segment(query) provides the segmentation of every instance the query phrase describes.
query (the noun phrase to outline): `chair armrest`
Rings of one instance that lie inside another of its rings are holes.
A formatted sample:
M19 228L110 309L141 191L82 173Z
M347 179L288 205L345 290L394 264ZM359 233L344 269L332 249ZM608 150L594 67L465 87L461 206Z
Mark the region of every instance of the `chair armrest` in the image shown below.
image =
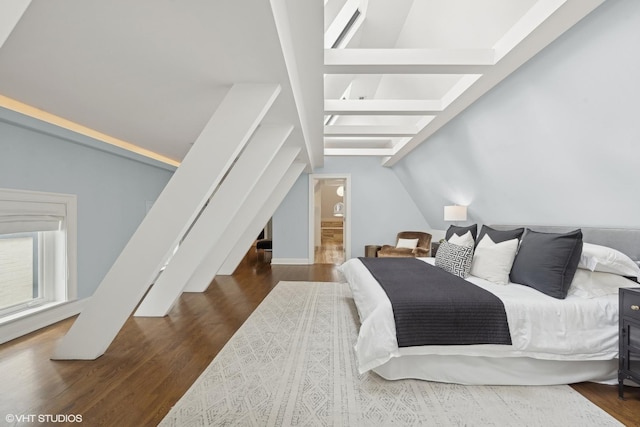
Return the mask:
M430 249L423 248L419 247L416 247L413 251L416 257L429 257L430 255Z

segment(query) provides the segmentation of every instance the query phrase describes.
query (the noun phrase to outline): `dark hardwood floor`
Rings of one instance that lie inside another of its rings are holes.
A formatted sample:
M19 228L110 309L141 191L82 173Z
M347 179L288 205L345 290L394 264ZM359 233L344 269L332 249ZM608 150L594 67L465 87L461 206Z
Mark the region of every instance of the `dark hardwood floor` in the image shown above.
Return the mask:
M167 318L130 318L105 355L94 361L49 361L56 342L69 328L74 319L69 319L0 346L0 382L3 388L0 404L0 426L7 421L7 415L82 415L82 425L99 426L155 426L185 392L262 300L279 281L338 281L342 279L335 265L289 266L271 265L255 258L254 251L250 251L233 276L223 276L216 279L204 294L184 294ZM588 383L575 385L575 389L627 425L640 425L637 420L640 413L640 390L626 387L626 401L618 400L616 387ZM26 423L17 425L38 425Z

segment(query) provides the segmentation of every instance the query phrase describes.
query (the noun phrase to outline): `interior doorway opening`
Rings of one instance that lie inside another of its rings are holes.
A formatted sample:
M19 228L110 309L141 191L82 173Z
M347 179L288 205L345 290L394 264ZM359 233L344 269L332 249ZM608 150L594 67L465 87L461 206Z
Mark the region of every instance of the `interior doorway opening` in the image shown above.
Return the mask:
M311 175L310 180L310 204L312 208L310 212L312 217L310 222L312 231L310 235L310 254L312 254L314 264L341 264L347 259L349 243L349 211L348 207L349 193L349 182L347 176L333 176Z

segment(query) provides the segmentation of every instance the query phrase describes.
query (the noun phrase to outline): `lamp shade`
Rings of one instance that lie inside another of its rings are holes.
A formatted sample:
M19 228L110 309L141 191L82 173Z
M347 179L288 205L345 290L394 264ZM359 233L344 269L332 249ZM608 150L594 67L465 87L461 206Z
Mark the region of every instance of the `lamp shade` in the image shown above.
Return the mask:
M444 206L444 221L465 221L467 218L467 206L453 205L451 206Z

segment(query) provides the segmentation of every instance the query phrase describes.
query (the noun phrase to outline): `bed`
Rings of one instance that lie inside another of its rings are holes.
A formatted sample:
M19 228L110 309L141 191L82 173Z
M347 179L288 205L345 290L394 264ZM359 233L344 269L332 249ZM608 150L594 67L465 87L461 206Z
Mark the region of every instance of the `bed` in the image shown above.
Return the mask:
M618 357L618 301L617 288L621 286L639 286L635 281L621 277L607 288L598 286L594 292L577 286L578 276L592 273L578 269L572 286L564 299L553 298L531 287L512 283L503 285L470 275L466 280L498 297L503 302L512 344L419 345L399 346L392 306L388 295L360 259L350 259L341 266L341 270L350 285L361 324L355 347L360 374L372 370L384 378L392 380L410 378L462 384L507 385L539 385L566 384L587 381L615 384L617 380ZM634 262L640 261L640 230L589 228L582 228L582 241L615 249L625 254ZM545 233L564 233L573 229L568 227L522 226L532 230ZM435 258L419 258L420 263L434 264ZM490 226L496 230L510 230L516 226Z

